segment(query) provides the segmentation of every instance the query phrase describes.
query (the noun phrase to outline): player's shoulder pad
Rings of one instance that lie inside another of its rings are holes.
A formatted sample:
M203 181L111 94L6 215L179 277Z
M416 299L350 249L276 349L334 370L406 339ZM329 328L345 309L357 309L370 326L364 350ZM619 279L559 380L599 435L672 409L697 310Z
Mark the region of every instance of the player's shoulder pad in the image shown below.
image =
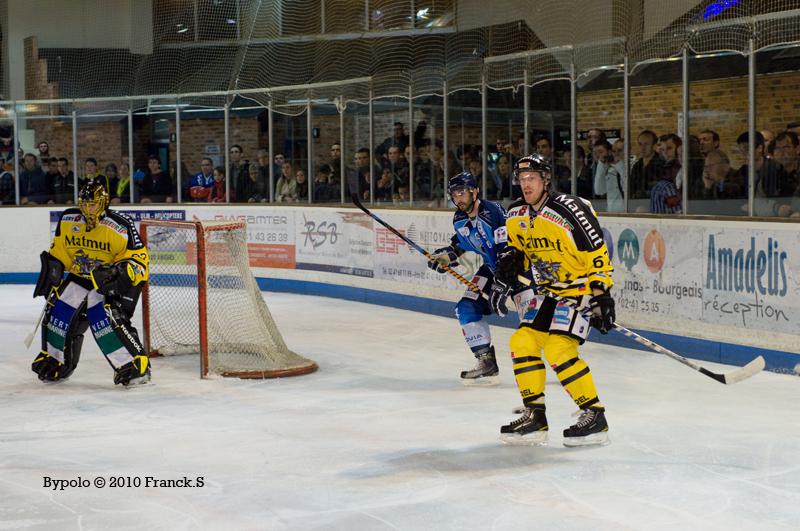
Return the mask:
M462 221L468 218L467 214L462 211L458 208L454 213L453 218L453 222L454 224L460 221Z
M107 226L108 226L120 234L127 237L129 242L129 248L131 245L135 248L143 246L137 229L133 220L124 213L108 209L105 216L104 221L108 221Z
M602 232L600 228L599 222L590 203L579 197L566 194L559 194L552 196L552 200L548 202L548 207L556 214L560 216L562 226L567 225L573 228L578 228L579 232L585 236L587 242L594 248L598 247L604 243Z
M529 205L522 199L518 199L510 204L507 214L507 218L516 217L527 217L530 215L531 209Z
M71 207L63 211L60 218L60 221L79 222L83 221L83 216L79 208L75 207Z
M493 201L481 200L481 210L490 214L492 218L498 222L503 223L505 219L506 215L506 211L500 204Z

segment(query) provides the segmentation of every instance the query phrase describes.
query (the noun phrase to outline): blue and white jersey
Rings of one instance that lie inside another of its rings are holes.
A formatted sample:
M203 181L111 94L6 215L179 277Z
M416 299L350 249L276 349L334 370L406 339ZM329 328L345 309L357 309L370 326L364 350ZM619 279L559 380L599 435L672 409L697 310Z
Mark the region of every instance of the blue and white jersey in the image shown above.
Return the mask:
M200 172L194 175L193 175L190 181L190 187L198 186L208 188L212 187L214 183L213 173L207 176Z
M456 250L459 255L467 251L474 252L482 256L484 264L488 265L493 271L496 265L498 253L504 249L507 243L506 220L506 212L500 204L480 199L478 214L475 219L470 219L467 214L459 210L454 215L453 222L455 233L451 240L451 244Z

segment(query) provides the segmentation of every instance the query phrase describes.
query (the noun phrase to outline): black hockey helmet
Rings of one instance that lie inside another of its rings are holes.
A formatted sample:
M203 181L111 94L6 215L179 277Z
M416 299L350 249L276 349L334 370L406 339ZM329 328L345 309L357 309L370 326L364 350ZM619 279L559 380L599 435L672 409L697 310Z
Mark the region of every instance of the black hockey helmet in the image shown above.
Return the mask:
M520 158L516 163L514 169L514 175L518 180L520 173L528 171L538 172L544 180L550 180L552 176L552 167L549 160L538 154L532 154Z

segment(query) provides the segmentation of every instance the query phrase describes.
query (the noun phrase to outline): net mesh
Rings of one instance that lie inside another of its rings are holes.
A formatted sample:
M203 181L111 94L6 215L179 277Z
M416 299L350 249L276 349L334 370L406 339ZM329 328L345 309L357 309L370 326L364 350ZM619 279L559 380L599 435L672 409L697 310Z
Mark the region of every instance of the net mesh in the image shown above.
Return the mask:
M576 76L619 64L627 53L631 67L680 55L685 46L697 53L728 51L748 53L752 38L755 50L800 43L800 3L796 0L714 0L671 2L552 0L533 2L464 0L155 0L150 2L83 0L69 10L78 25L68 38L39 34L39 57L47 60L48 79L57 85L60 98L80 98L263 90L245 95L246 100L291 115L302 114L306 102L366 102L371 97L416 97L442 93L445 81L449 92L478 88L485 74L488 86L498 90L518 87L526 71L529 85L568 77L574 64ZM217 108L234 100L230 96L187 96L182 103ZM65 14L63 1L39 0L36 4L45 17ZM137 101L135 111L150 106L150 100ZM354 78L370 78L371 82L341 83ZM312 85L291 90L276 90L280 87ZM483 60L509 57L484 64ZM334 83L324 87L312 86L321 83Z
M149 350L162 355L201 353L201 319L202 291L205 295L208 362L205 374L245 377L272 377L308 373L318 368L315 363L289 350L279 332L248 265L247 236L244 224L216 222L178 223L149 221L142 224L151 259L150 274L145 301L147 315L144 334L149 338ZM198 246L197 225L202 229L203 245ZM205 276L200 273L199 264L205 266Z

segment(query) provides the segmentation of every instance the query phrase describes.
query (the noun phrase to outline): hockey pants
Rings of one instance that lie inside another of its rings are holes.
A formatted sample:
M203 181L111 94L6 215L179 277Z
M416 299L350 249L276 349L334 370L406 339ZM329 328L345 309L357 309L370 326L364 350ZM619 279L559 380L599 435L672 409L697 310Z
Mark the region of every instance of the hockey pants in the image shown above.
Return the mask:
M578 347L588 334L588 323L581 314L562 305L556 305L554 300L536 296L536 300L530 307L529 320L524 321L511 337L510 346L515 377L523 402L527 406L544 403L545 375L545 361L553 368L561 384L579 408L585 409L589 407L602 408L590 369L584 360L579 358Z

